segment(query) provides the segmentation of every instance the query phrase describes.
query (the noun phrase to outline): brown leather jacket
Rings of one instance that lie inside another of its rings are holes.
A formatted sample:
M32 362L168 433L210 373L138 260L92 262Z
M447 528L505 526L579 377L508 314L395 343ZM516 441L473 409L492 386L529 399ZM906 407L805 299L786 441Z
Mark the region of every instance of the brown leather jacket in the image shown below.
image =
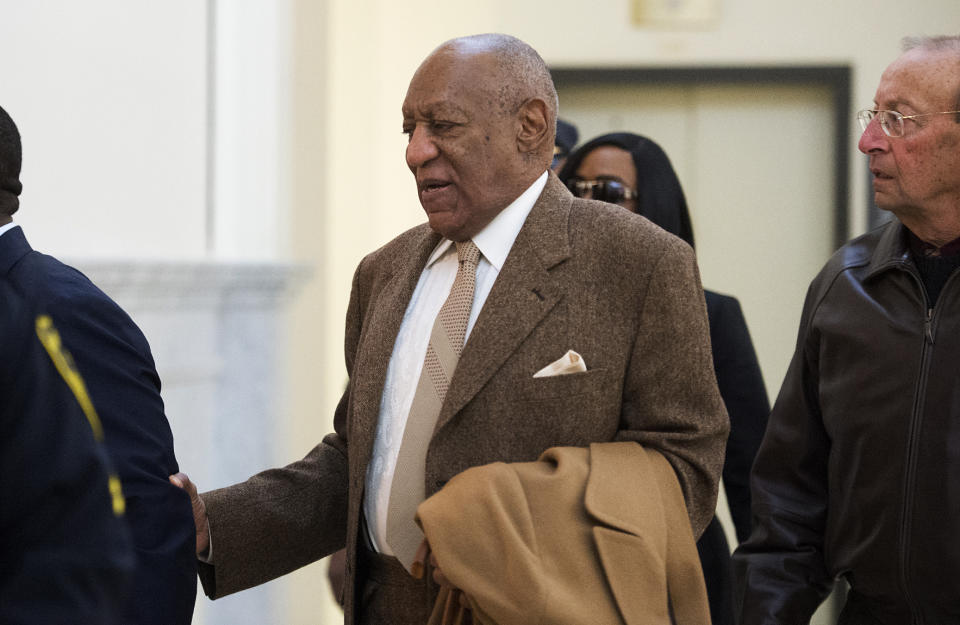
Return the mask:
M803 312L796 351L778 398L752 476L754 532L735 554L740 624L754 625L807 623L838 575L848 580L852 590L840 622L892 625L960 623L960 392L960 277L955 272L945 286L934 309L929 309L921 279L908 254L903 226L897 220L843 246L810 285Z

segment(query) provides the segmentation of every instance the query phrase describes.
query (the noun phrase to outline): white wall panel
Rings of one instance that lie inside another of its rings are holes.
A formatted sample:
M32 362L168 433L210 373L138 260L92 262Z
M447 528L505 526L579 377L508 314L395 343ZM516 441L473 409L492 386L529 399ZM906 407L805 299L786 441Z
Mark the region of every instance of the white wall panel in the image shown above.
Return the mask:
M24 145L22 210L16 215L35 247L54 253L93 257L197 257L205 254L205 54L206 28L204 3L193 0L138 1L120 0L39 0L28 2L4 1L0 3L0 57L4 75L0 83L0 103L19 125Z

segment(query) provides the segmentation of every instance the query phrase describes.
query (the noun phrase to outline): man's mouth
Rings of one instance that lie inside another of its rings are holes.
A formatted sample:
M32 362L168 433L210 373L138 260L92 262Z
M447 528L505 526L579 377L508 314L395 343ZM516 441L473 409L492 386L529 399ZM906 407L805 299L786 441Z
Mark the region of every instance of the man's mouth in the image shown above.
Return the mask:
M453 184L448 180L432 178L427 178L418 181L419 197L422 206L429 212L439 210L447 207L452 200L452 196L455 188Z
M881 166L881 159L877 156L872 155L869 159L868 166L869 170L874 178L879 179L888 179L893 177L890 174L886 172L886 168ZM886 161L890 159L882 159Z
M436 192L449 187L451 183L440 181L426 181L420 185L421 194L428 194Z

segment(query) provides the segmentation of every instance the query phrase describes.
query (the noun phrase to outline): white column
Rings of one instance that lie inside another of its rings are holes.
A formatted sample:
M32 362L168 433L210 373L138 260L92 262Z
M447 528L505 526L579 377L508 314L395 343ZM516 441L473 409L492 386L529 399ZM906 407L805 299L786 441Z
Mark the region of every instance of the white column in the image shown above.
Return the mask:
M208 0L212 17L209 38L211 145L209 205L210 211L210 252L217 258L263 260L289 258L287 227L289 219L290 121L291 11L290 0Z

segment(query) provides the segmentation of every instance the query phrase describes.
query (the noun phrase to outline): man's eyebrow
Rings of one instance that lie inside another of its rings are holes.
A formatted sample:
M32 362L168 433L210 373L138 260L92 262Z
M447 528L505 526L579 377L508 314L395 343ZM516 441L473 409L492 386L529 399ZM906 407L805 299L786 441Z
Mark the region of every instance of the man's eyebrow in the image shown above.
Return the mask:
M917 107L907 98L897 97L893 99L885 102L882 106L878 103L873 103L878 109L893 110L899 112L901 108L906 107L917 110Z
M468 117L465 111L454 104L447 102L435 102L433 103L428 103L423 106L416 109L403 109L402 111L405 118L411 118L420 117L428 119L434 119L438 117L451 116Z
M444 103L439 103L432 108L431 112L436 115L465 115L465 111L460 107L454 104L443 102Z

